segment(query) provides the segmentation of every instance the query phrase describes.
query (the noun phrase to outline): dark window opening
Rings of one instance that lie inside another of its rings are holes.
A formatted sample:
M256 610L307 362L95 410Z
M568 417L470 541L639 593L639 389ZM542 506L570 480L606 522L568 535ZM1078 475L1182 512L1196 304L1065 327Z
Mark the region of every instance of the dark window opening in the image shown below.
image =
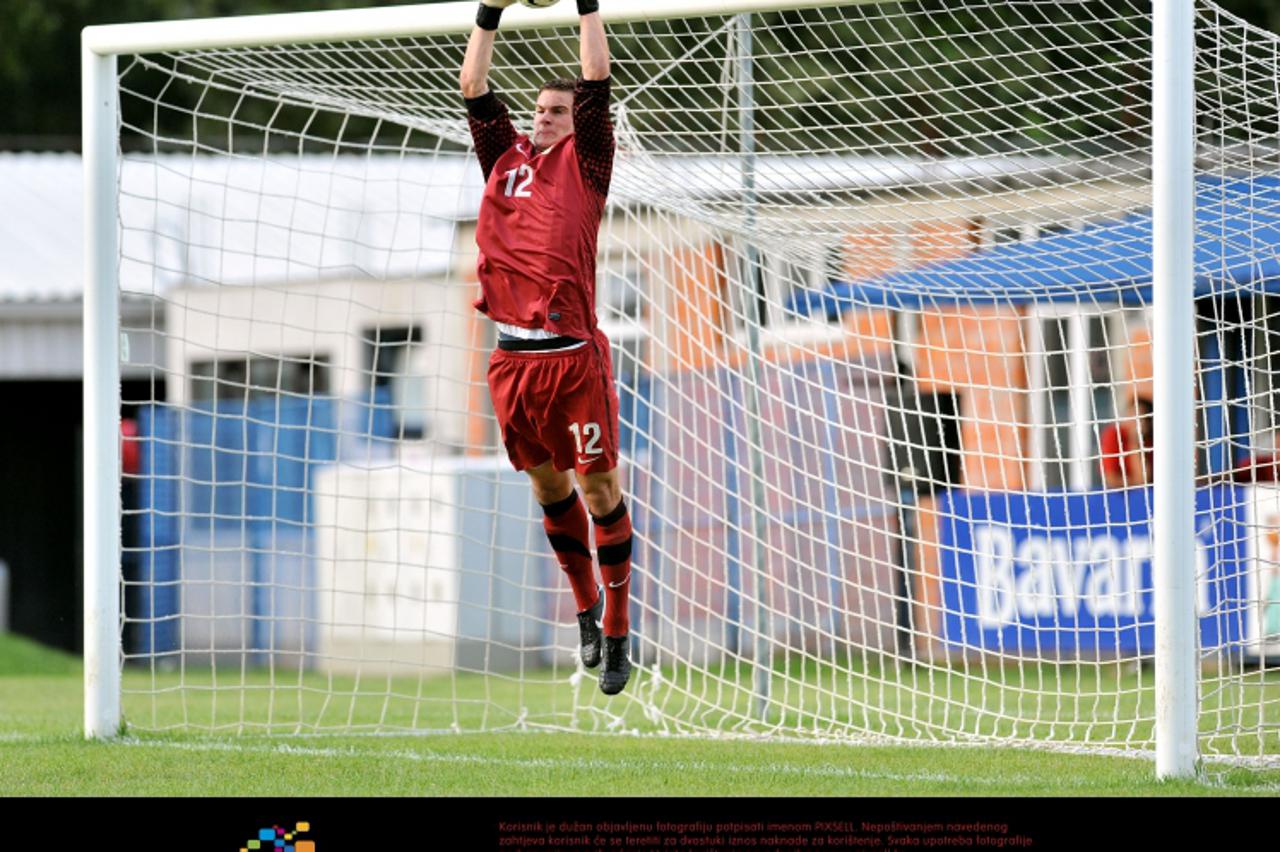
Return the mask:
M425 394L427 380L419 357L425 337L420 325L369 328L363 331L365 371L368 377L368 401L375 405L389 407L393 422L393 434L402 439L421 439L428 436L429 427Z
M225 357L193 362L191 366L191 401L196 402L236 399L250 401L272 398L278 395L305 396L325 395L329 393L329 357L325 355L258 356Z

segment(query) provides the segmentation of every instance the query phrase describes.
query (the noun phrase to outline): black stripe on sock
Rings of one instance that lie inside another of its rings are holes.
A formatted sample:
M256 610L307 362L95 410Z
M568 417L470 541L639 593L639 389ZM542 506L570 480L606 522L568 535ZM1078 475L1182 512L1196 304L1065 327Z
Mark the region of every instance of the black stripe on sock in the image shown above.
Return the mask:
M540 504L545 515L549 518L556 518L571 510L578 501L578 493L574 489L567 497L552 504Z
M598 557L601 565L613 565L622 563L630 559L632 551L632 537L628 536L625 541L617 544L604 545L598 546Z
M598 526L610 526L623 518L627 513L625 500L620 500L616 508L603 517L597 517L592 515L593 522Z
M561 534L548 534L548 539L554 551L561 553L574 553L589 559L591 555L587 547L579 540L569 535Z

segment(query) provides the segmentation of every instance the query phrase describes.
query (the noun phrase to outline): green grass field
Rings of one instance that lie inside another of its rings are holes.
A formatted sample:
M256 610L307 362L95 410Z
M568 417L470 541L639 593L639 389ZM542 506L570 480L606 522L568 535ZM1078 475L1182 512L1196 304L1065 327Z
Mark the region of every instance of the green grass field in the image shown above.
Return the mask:
M347 735L330 734L266 735L236 724L250 733L169 731L129 734L113 742L86 742L81 735L82 679L78 660L12 636L0 638L0 795L81 796L331 796L599 796L602 771L617 779L610 789L619 794L666 796L1273 796L1280 792L1280 771L1244 769L1211 770L1207 780L1157 783L1149 760L1003 748L892 746L544 732ZM242 700L240 690L214 691L214 674L128 672L127 688L168 687L154 700L126 699L129 718L150 715L156 726L264 720L287 724L290 715L336 723L347 720L426 725L434 711L445 721L503 723L495 708L512 697L496 695L492 677L481 687L462 678L446 678L450 695L464 699L460 710L423 710L432 702L363 695L350 684L333 683L346 700L325 696L295 672L281 678L292 686L271 690L256 673L244 676L255 688ZM524 686L510 684L527 702L571 702L565 685Z

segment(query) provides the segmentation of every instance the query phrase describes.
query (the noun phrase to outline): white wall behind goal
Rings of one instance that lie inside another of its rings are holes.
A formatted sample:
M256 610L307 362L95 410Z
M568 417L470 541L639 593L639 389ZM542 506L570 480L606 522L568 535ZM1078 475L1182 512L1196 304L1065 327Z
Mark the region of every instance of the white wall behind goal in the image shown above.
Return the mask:
M466 459L426 458L375 468L339 464L322 469L315 480L317 658L312 662L322 671L421 675L424 670L503 670L549 663L556 603L561 592L557 567L548 555L524 475L513 470L504 456Z

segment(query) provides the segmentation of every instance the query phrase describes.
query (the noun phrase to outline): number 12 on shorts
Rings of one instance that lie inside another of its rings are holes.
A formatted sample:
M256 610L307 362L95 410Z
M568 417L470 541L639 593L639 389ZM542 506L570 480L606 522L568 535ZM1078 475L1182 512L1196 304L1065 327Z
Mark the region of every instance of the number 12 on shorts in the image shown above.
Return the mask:
M574 422L569 424L569 428L574 437L577 452L581 463L581 456L600 455L604 451L597 446L601 434L600 425L596 422L586 422L581 424Z

